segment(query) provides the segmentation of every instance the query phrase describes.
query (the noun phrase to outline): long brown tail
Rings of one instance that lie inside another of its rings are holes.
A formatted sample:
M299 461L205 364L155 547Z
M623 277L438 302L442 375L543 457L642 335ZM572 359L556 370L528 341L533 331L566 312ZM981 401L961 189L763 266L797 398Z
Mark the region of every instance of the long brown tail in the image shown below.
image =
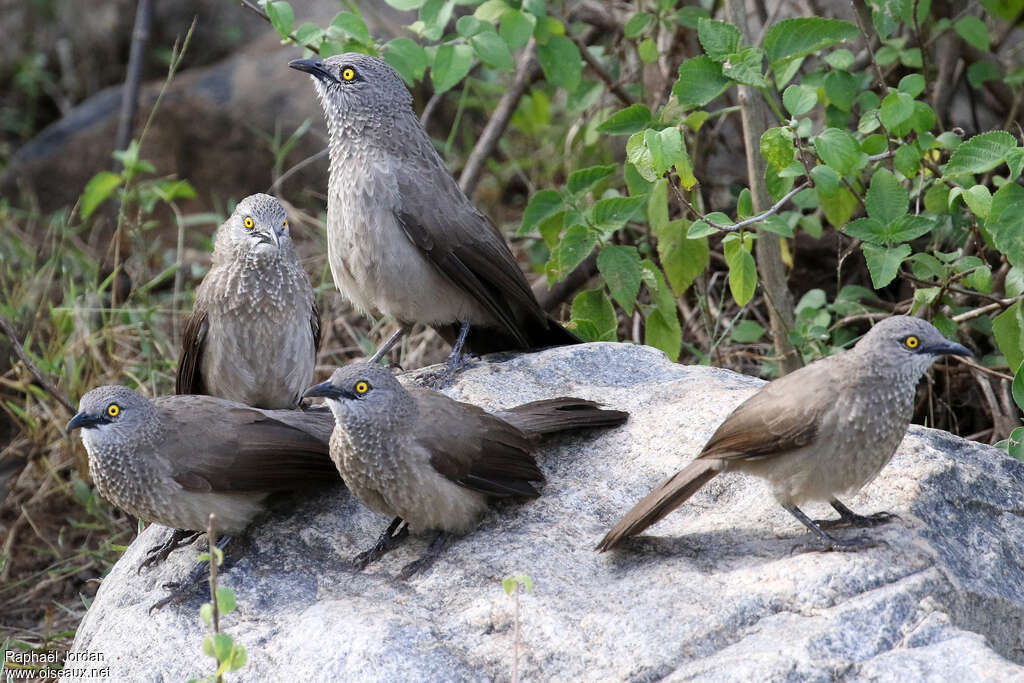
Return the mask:
M622 411L600 409L598 403L570 397L562 397L532 402L498 413L500 417L528 435L542 435L577 429L614 426L621 424L628 419L629 413Z
M604 552L617 546L625 539L639 534L660 520L684 502L722 470L722 461L714 458L695 460L661 484L637 504L610 530L596 547L597 551Z

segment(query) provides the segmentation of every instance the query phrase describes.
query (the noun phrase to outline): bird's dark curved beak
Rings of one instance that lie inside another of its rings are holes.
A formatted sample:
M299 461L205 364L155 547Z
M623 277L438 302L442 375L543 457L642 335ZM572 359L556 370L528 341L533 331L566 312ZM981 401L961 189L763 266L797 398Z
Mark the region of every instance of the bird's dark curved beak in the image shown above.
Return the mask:
M69 433L76 429L86 429L94 427L104 423L105 419L83 412L78 412L67 424L65 430Z
M972 351L966 347L958 343L943 340L945 341L928 345L922 348L923 352L937 356L942 355L952 355L964 357L969 357L973 356Z
M323 66L322 60L318 59L297 59L289 62L288 67L308 73L322 81L328 81L334 83L339 83L338 79Z
M329 380L315 385L305 391L303 398L321 397L338 400L345 398L356 398L351 393L338 387Z

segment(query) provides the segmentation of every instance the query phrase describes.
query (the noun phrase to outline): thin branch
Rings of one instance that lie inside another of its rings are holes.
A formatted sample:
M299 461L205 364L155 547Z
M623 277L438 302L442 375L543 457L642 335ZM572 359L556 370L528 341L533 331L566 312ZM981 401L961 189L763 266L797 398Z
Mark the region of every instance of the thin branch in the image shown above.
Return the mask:
M970 310L952 317L953 322L959 323L981 317L995 311L1001 311L1024 299L1024 294L1015 297L999 300L981 307Z
M50 382L45 377L28 355L21 344L11 323L4 317L0 315L0 327L11 343L18 358L24 363L39 385L63 405L71 414L75 414L77 410L73 403Z
M578 38L570 36L573 41L581 52L582 57L587 64L595 73L608 87L609 91L613 93L622 103L628 106L636 103L635 99L628 94L611 76L604 68L589 52L587 48Z
M131 140L134 120L138 106L138 98L144 55L149 39L152 16L152 0L139 0L136 13L125 80L122 92L122 96L115 142L115 149L122 150L127 148ZM116 167L121 170L123 166L119 160Z
M956 357L956 360L962 364L972 369L998 378L1013 381L1013 376L1006 373L1002 373L979 364L965 357Z
M865 26L865 20L861 13L862 7L870 16L870 11L865 5L863 0L851 0L854 16L859 29L865 39L865 43L870 57L870 62L874 69L878 84L883 93L886 91L886 86L885 79L877 62L870 37Z
M678 200L703 222L716 229L726 232L733 231L762 221L776 213L797 193L810 186L809 181L805 181L786 194L771 207L760 214L731 225L721 225L705 217L692 205L679 188L675 184L671 185L676 194Z
M264 10L250 0L239 0L241 6L255 14L272 26L273 23L268 15L264 11ZM293 32L286 37L296 45L305 49L308 49L319 56L319 48L303 43L298 40Z
M493 153L524 93L532 81L539 66L534 56L536 47L535 41L531 38L520 58L513 83L503 95L468 158L459 179L459 185L463 192L470 196L478 183L486 161Z

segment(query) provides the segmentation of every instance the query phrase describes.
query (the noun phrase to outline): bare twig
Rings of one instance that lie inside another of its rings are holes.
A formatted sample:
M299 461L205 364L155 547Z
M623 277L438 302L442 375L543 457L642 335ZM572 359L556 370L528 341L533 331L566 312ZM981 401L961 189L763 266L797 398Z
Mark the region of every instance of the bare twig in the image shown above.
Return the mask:
M57 400L72 414L77 412L74 404L49 381L45 377L28 355L19 341L12 325L5 317L0 316L0 327L9 339L18 358L24 363L39 385Z
M884 94L886 87L885 79L877 62L872 44L872 40L865 25L865 16L861 14L863 11L866 16L870 16L870 10L866 5L863 0L851 0L854 16L859 29L865 39L865 43L870 57L870 62L873 67L879 87Z
M591 69L607 86L609 90L613 94L624 104L628 106L635 103L635 99L628 94L611 76L604 68L589 52L586 45L581 42L578 38L570 36L578 48L584 60Z
M145 50L149 39L152 16L152 0L139 0L136 13L125 80L122 92L121 104L115 141L115 149L122 150L127 148L131 140L134 121L138 105L138 96ZM121 169L122 165L118 160L116 168Z
M539 66L535 58L536 43L532 37L519 60L513 82L509 88L503 95L468 158L459 179L459 186L467 195L471 194L478 183L486 161L493 153L526 89L533 80Z
M269 16L257 5L249 0L239 0L241 6L255 14L272 26L273 24ZM294 33L290 33L287 38L296 45L309 50L319 55L319 48L302 43L296 37Z
M974 361L964 357L957 357L956 360L960 363L972 369L998 378L1013 381L1013 376L1007 373L1000 372L982 365Z
M722 225L711 220L699 212L676 185L672 184L678 200L696 216L711 227L724 232L734 231L760 222L777 213L793 196L809 186L810 182L806 181L794 188L768 209L757 215L730 225Z
M959 323L986 315L995 311L1001 311L1018 302L1024 299L1024 294L1015 297L999 300L981 307L956 315L950 319L954 322Z

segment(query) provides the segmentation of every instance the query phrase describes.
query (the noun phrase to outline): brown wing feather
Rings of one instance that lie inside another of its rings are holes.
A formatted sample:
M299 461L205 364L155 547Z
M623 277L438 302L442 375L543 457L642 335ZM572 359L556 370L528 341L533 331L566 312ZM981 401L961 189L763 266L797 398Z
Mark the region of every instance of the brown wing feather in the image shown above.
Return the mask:
M827 360L808 366L773 381L766 385L736 408L719 427L704 447L698 458L717 458L725 460L769 458L804 446L812 442L817 433L820 414L829 406L830 396L834 395L832 364Z
M175 387L175 394L203 394L207 393L202 381L200 362L208 326L206 312L197 305L186 321L183 332L181 353L178 364Z
M476 209L456 184L438 157L423 159L420 164L405 163L396 170L397 189L404 205L396 211L396 217L410 239L439 270L468 293L489 311L505 332L525 349L531 344L519 315L533 320L535 325L545 328L549 325L547 316L540 308L527 281L500 231ZM423 177L442 177L441 183L424 185Z
M334 417L327 411L263 410L212 397L189 396L187 403L172 396L158 400L161 418L176 438L167 448L173 476L186 490L228 492L272 492L299 489L312 484L337 482L340 477L329 455L329 439Z
M535 497L539 494L530 483L544 479L532 454L532 445L528 437L515 427L476 406L455 401L441 394L425 390L413 389L420 413L415 430L415 441L431 454L430 461L435 470L450 480L464 487L495 497Z

